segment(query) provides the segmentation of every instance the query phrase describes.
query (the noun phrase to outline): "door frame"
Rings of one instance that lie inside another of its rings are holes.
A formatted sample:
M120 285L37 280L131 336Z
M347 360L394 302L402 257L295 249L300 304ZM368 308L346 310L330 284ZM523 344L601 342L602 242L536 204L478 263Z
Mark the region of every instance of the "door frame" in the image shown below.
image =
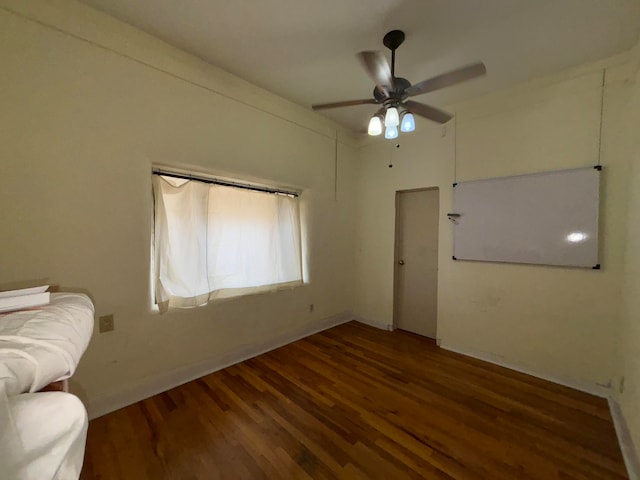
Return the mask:
M395 214L394 237L394 268L393 291L393 307L392 330L397 329L398 315L399 265L398 266L399 256L399 243L400 225L398 212L400 199L400 194L407 193L434 190L438 190L438 199L440 207L440 188L437 186L423 187L410 189L398 190L395 193ZM439 344L438 330L439 318L437 310L436 313L436 337L435 341ZM440 225L438 225L438 258L439 260L440 241L439 243L440 231ZM439 287L439 265L437 278ZM440 208L438 214L438 223L440 220Z

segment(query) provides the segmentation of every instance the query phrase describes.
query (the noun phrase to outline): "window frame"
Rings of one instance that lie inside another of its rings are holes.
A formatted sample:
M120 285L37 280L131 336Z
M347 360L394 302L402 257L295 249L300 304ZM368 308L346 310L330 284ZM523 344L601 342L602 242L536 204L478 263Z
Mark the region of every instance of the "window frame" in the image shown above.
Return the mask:
M169 310L200 307L215 301L267 293L295 288L307 284L306 251L306 234L303 221L303 206L299 198L303 194L302 190L288 187L270 186L271 185L253 183L201 174L154 167L152 171L152 179L156 176L185 180L185 182L192 181L276 195L283 195L295 198L297 202L295 207L297 215L296 221L298 250L299 279L291 281L254 286L212 290L208 292L206 300L196 305L175 305L175 299L180 297L171 297L166 300L158 299L157 283L159 279L156 268L157 257L156 252L156 222L157 210L155 193L153 193L151 244L150 287L152 310L163 313Z

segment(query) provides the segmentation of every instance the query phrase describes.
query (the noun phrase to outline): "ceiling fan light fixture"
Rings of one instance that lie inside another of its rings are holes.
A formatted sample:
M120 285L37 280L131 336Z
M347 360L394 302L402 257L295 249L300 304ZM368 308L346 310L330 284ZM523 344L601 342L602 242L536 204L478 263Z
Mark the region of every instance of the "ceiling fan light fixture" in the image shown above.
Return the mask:
M383 39L384 46L391 50L391 59L390 63L382 52L370 50L362 51L357 54L362 66L375 85L372 98L311 105L314 110L372 104L381 106L373 118L369 120L368 135L379 135L384 127L386 139L398 138L399 130L406 133L415 131L415 115L419 116L439 124L444 124L453 118L453 115L426 104L411 100L410 98L481 77L487 73L486 66L481 62L476 62L435 76L413 84L409 80L395 75L395 63L396 51L405 39L405 34L400 30L394 30L387 33Z
M385 138L388 139L393 139L397 138L399 134L397 126L387 126L385 130Z
M381 119L377 114L370 119L368 127L368 134L371 136L376 136L381 134L383 129L382 127L382 123Z
M389 107L386 111L386 113L384 121L385 127L399 127L400 122L398 109L394 107Z
M401 125L401 131L406 133L415 131L415 120L413 114L409 112L407 112L403 115Z

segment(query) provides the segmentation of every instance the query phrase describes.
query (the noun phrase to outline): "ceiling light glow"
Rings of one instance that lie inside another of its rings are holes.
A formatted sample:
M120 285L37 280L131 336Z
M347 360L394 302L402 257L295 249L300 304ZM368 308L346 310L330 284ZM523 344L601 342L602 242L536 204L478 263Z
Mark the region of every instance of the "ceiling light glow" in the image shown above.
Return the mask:
M397 138L399 134L398 131L398 127L396 126L387 126L385 132L385 138L388 139L393 139Z
M381 134L383 129L382 126L382 122L380 117L378 116L373 116L370 120L368 127L368 134L372 136L376 136Z
M410 112L406 112L402 118L401 129L402 132L413 132L415 129L415 121L414 117Z
M399 114L398 109L394 107L391 107L387 109L384 122L385 127L397 127L400 123L399 118Z

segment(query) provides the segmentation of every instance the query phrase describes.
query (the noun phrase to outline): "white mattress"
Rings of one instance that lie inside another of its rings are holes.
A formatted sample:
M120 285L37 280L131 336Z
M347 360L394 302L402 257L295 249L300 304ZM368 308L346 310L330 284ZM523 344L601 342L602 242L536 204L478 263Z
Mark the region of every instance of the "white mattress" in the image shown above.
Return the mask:
M51 297L51 304L42 307L0 315L0 383L4 384L5 393L8 397L22 393L37 391L52 382L70 377L74 372L82 355L86 349L93 331L94 319L94 308L92 302L86 295L73 293L53 293Z

